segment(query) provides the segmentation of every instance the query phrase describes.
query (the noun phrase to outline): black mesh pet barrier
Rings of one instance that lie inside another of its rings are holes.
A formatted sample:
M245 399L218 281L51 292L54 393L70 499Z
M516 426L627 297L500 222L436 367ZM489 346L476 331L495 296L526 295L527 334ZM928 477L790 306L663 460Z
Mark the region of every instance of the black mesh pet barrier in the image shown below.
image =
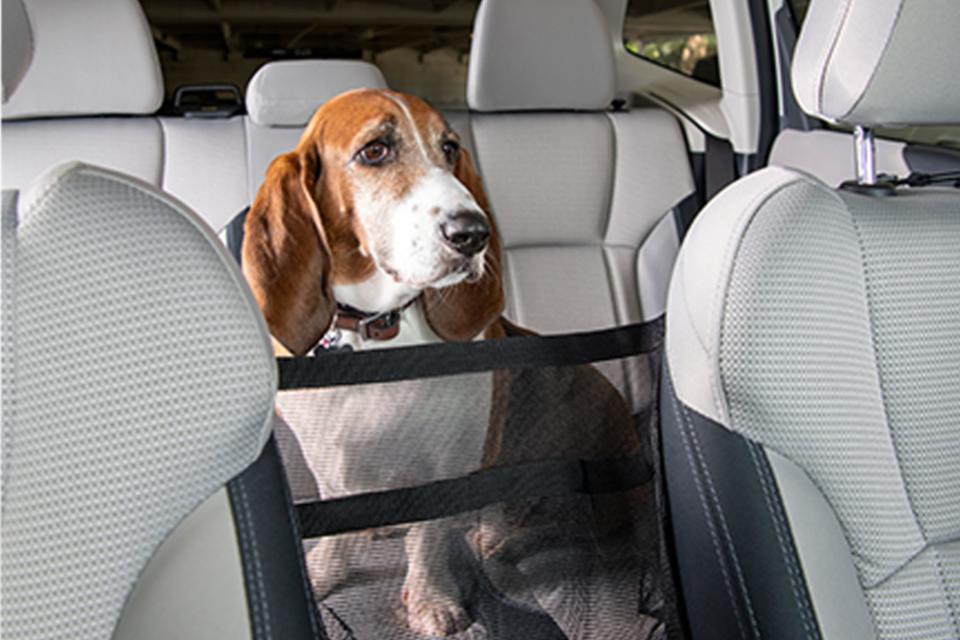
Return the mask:
M675 592L665 550L663 506L658 455L656 408L662 322L590 333L545 337L516 336L499 340L356 352L330 352L309 358L281 359L276 435L298 510L309 572L327 634L333 639L418 639L441 627L451 639L557 640L680 638Z

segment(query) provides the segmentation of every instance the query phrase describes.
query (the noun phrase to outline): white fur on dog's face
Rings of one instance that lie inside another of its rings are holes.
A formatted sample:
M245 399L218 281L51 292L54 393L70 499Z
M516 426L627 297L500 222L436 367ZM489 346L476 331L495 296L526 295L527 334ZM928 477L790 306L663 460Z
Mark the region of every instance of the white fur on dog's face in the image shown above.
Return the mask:
M393 94L383 94L388 108L361 130L354 140L352 155L344 168L344 177L351 187L353 212L363 231L361 248L375 263L377 271L363 282L333 284L337 300L368 311L386 311L401 305L428 287L440 288L478 279L483 275L486 248L471 257L461 254L444 241L440 226L458 213L473 212L487 218L469 190L452 173L460 152L458 138L437 112L423 104L408 104L404 97Z

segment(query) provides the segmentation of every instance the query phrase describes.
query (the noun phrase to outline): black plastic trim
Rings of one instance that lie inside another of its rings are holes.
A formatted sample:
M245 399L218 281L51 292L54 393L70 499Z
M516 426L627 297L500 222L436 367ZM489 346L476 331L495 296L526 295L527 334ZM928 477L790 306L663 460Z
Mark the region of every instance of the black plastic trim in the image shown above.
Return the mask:
M236 261L238 265L242 264L242 248L245 231L245 222L250 209L249 205L238 213L227 225L225 229L226 237L226 244L229 251Z
M699 194L695 191L678 203L673 209L673 213L679 241L682 241L701 207Z
M691 637L696 640L711 638L764 638L816 640L821 636L779 494L762 447L732 432L683 405L675 395L669 373L665 367L661 389L661 427L665 473L676 559Z
M775 15L776 40L780 63L780 72L779 83L782 100L782 110L779 121L779 130L790 128L803 131L809 131L820 127L819 121L810 117L801 109L793 91L791 76L791 69L798 33L797 24L789 4L785 3Z
M316 639L326 640L327 636L319 621L304 562L301 539L275 441L271 436L257 461L227 484L241 553L253 640L269 640L279 638L287 640Z
M779 115L777 100L777 80L773 44L773 37L771 31L767 0L747 0L753 36L754 58L756 62L759 87L760 115L760 126L757 153L752 155L749 170L754 170L765 165L774 139L778 131Z
M910 143L905 146L903 152L904 161L912 172L921 173L939 173L960 170L960 150L919 144Z

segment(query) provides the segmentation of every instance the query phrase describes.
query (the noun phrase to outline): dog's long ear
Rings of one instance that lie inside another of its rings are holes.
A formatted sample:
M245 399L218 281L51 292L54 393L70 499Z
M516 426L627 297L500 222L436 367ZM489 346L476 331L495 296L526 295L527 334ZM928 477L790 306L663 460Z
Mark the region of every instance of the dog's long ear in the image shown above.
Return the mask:
M443 339L449 341L464 341L473 339L501 315L504 307L504 296L502 282L501 254L502 249L500 236L485 191L470 154L466 149L461 149L454 171L457 178L464 184L487 215L491 228L491 234L486 252L483 276L478 281L470 283L465 282L442 290L428 289L424 292L424 307L428 324Z
M332 293L330 253L315 195L321 167L316 148L305 145L296 151L279 156L272 163L245 222L245 235L242 251L243 270L264 315L271 334L294 355L302 355L318 342L329 328L335 309L335 304Z

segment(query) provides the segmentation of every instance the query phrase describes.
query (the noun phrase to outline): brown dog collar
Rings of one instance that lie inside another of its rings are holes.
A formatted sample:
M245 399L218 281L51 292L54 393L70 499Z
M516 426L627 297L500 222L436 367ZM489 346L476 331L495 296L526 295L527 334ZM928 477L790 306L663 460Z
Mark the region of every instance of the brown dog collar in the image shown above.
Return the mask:
M393 339L399 334L401 313L415 302L416 297L402 307L385 312L371 313L338 303L333 327L359 333L363 339L382 341Z

